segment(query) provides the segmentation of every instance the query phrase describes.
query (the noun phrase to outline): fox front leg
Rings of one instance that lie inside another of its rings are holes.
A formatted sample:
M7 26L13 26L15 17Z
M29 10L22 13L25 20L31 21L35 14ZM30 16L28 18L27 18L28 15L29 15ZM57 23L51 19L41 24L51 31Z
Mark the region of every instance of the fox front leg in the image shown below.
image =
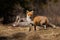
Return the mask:
M30 23L29 31L31 31L31 27L32 27Z
M29 23L29 31L31 31L32 27L32 23Z

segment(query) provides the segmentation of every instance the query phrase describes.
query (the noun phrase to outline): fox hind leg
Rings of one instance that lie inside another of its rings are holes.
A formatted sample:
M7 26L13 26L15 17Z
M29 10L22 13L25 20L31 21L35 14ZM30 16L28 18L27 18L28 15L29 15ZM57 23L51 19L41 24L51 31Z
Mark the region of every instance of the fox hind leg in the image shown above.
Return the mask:
M46 25L43 25L44 29L47 29Z
M54 24L50 23L48 23L48 25L54 28L56 28L56 26Z

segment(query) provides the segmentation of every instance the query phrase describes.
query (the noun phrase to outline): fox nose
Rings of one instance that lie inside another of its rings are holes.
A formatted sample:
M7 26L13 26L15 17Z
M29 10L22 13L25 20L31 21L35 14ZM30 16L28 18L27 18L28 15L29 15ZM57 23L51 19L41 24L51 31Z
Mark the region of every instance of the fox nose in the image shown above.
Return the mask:
M30 19L32 18L31 16Z

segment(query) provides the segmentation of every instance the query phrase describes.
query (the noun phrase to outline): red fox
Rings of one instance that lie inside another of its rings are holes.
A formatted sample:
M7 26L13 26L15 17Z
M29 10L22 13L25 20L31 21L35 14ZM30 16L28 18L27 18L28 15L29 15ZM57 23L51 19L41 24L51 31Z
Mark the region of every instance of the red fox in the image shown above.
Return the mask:
M56 26L49 22L48 18L45 16L37 16L35 17L34 17L32 21L33 21L34 29L35 31L36 29L36 27L37 25L44 26L44 29L46 29L46 26L49 25L53 27L54 29ZM32 14L33 16L33 11L30 12L26 14L30 17L31 17Z

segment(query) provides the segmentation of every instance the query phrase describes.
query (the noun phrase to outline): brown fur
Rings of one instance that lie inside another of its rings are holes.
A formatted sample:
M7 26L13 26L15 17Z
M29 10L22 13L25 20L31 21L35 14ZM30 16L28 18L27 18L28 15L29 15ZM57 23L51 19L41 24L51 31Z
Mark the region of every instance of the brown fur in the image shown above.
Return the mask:
M47 25L49 22L48 18L45 16L37 16L33 19L34 25L34 30L36 30L36 25L38 25L42 26L43 25Z
M35 25L40 23L40 25L44 25L42 24L45 23L47 24L49 22L47 17L43 16L36 16L33 20L33 21Z
M35 16L33 20L34 24L34 30L36 30L36 27L37 25L44 26L44 29L46 29L47 25L52 26L54 28L55 28L55 24L54 26L53 24L49 22L48 18L45 16L36 16L36 18Z

